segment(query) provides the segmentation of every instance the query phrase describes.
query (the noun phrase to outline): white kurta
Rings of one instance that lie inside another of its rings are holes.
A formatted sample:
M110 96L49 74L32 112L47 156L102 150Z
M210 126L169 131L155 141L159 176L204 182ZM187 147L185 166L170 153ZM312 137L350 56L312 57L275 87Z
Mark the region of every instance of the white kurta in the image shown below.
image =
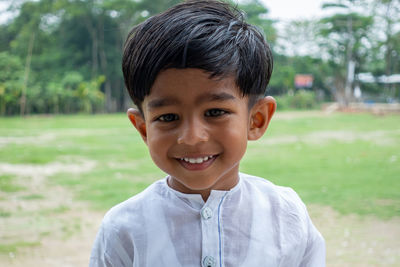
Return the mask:
M205 204L200 195L180 193L170 188L165 179L156 182L141 193L114 207L106 214L96 238L90 260L90 267L104 266L165 267L197 267L201 266L220 267L257 267L264 266L273 267L277 266L288 267L302 266L307 267L325 267L325 243L321 235L311 222L305 206L298 196L292 189L275 185L264 179L240 173L239 183L229 191L221 191L213 190Z

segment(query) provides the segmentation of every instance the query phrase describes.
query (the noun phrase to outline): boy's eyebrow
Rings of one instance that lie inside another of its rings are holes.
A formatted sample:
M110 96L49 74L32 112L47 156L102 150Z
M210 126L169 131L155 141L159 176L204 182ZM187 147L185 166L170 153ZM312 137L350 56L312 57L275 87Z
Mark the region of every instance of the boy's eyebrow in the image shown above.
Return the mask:
M234 100L236 97L230 94L223 92L221 93L213 93L209 94L209 93L202 95L196 99L196 104L202 103L205 102L210 102L214 101L221 102L229 100Z
M150 110L166 106L175 105L179 103L178 99L172 98L166 97L168 98L163 98L151 100L147 105Z
M208 93L201 95L196 99L195 104L200 104L206 102L212 102L214 101L221 102L235 99L235 96L232 95L224 92L220 93ZM166 98L161 98L152 100L148 102L147 106L148 106L149 110L160 108L162 107L176 105L180 103L180 102L177 98L169 97L164 97Z

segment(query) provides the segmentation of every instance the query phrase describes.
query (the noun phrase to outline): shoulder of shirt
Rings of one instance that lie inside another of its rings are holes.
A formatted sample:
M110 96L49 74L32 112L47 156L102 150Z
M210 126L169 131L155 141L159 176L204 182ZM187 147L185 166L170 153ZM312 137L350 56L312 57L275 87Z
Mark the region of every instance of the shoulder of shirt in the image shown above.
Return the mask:
M306 242L307 246L312 246L317 247L320 249L319 253L324 256L324 239L318 231L313 225L305 205L296 192L292 188L276 185L265 179L258 177L245 174L241 174L242 181L243 185L249 188L248 191L257 196L253 201L260 203L263 207L267 206L269 209L271 217L278 218L279 226L277 231L281 231L284 245L290 249L300 242ZM321 267L325 265L317 265ZM259 213L260 209L257 210Z
M102 222L103 227L108 226L106 227L118 228L125 223L130 224L127 222L133 221L132 219L136 216L140 216L145 208L145 206L157 199L160 199L160 191L162 190L165 183L163 180L158 180L149 186L144 190L136 195L116 205L109 210L105 215Z
M283 186L278 186L266 179L259 177L241 173L242 182L246 187L250 187L252 190L259 191L263 197L268 198L269 202L278 204L281 208L285 208L291 211L296 210L302 213L306 210L305 205L298 195L292 188Z

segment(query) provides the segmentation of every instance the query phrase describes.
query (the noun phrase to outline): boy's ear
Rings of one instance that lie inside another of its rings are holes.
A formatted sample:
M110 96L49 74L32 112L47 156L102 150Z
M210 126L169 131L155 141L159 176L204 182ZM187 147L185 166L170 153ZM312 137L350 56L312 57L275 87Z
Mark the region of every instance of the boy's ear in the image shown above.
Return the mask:
M145 143L147 144L147 134L145 120L143 116L139 110L131 108L129 108L127 112L128 117L131 122L140 134Z
M256 140L260 138L265 132L274 113L276 109L276 102L274 98L270 96L267 96L257 101L251 109L250 112L250 119L248 133L248 140Z

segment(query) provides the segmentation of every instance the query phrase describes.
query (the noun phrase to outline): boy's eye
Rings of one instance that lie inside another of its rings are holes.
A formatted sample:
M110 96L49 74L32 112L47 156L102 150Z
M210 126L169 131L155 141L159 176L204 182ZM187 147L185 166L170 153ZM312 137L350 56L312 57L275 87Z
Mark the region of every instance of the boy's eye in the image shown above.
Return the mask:
M227 113L225 110L219 109L210 109L205 112L205 116L208 117L216 117L221 116Z
M157 120L163 122L171 122L179 119L178 115L170 113L171 114L165 114L158 117Z

